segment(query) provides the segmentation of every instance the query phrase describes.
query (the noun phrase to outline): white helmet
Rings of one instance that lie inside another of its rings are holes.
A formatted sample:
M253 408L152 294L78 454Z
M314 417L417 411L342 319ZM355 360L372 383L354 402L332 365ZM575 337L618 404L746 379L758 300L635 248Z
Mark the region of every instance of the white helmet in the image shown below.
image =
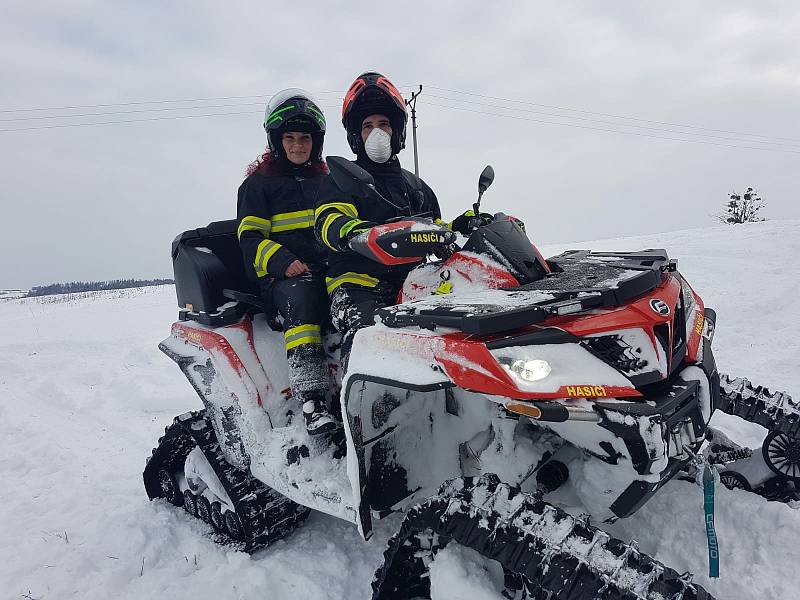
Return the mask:
M277 155L282 155L283 151L281 140L282 134L287 131L307 132L311 134L313 142L311 158L314 161L322 161L322 149L326 125L325 117L315 101L309 93L299 88L290 88L281 91L274 95L267 104L263 125L266 132L270 151Z

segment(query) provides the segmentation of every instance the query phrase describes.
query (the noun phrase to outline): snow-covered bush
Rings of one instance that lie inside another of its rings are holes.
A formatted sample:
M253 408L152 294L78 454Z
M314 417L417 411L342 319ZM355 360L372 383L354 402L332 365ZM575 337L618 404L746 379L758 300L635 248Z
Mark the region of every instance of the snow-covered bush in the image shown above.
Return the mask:
M760 196L752 187L748 187L744 194L740 195L734 192L730 194L725 213L718 215L718 218L725 223L734 224L765 221L757 213L766 205Z

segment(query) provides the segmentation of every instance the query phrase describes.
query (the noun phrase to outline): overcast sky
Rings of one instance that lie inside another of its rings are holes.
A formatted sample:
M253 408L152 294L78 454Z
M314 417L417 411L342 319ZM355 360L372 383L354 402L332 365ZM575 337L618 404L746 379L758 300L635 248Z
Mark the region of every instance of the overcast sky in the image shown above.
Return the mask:
M446 218L464 210L475 200L477 175L490 162L498 174L483 206L522 216L535 243L573 241L712 225L729 192L755 186L767 201L767 218L800 218L797 189L800 169L800 6L793 2L679 1L666 2L404 2L384 3L208 2L176 3L95 1L4 2L0 33L0 174L0 288L22 288L59 281L171 276L169 244L178 232L235 216L236 192L246 165L264 149L263 97L288 86L302 86L318 96L328 119L325 153L350 156L340 121L341 94L361 71L378 70L392 79L405 94L424 84L418 103L420 173L436 192ZM61 125L158 118L144 122L73 127ZM408 148L399 155L405 167L414 169L410 133Z

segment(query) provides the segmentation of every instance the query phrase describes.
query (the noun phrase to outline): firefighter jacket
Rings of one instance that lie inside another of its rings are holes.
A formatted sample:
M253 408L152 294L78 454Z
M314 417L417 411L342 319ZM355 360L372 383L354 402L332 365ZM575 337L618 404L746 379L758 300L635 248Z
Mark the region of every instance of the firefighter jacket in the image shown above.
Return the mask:
M314 166L288 167L268 161L245 179L238 191L238 239L246 263L252 266L258 279L271 277L283 279L287 268L295 260L300 259L313 270L322 270L325 254L314 234L314 208L321 183L327 179L324 163Z
M346 197L329 176L321 185L315 212L315 230L317 237L324 245L328 252L327 290L330 295L342 284L350 284L374 288L380 281L401 282L415 265L386 266L349 250L348 237L353 231L384 223L396 217L421 215L440 221L441 213L437 199L431 188L415 175L401 168L398 159L394 157L384 165L377 164L364 157L359 157L356 162L373 176L377 190L395 206L370 198Z

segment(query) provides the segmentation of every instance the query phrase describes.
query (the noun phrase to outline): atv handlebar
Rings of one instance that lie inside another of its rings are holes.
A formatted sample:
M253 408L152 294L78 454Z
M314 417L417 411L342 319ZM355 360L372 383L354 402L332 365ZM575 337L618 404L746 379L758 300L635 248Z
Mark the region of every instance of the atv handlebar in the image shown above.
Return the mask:
M389 266L419 262L426 256L433 253L446 253L448 247L456 242L456 234L445 226L437 224L429 219L407 219L375 226L351 239L348 245L352 250L375 261Z

